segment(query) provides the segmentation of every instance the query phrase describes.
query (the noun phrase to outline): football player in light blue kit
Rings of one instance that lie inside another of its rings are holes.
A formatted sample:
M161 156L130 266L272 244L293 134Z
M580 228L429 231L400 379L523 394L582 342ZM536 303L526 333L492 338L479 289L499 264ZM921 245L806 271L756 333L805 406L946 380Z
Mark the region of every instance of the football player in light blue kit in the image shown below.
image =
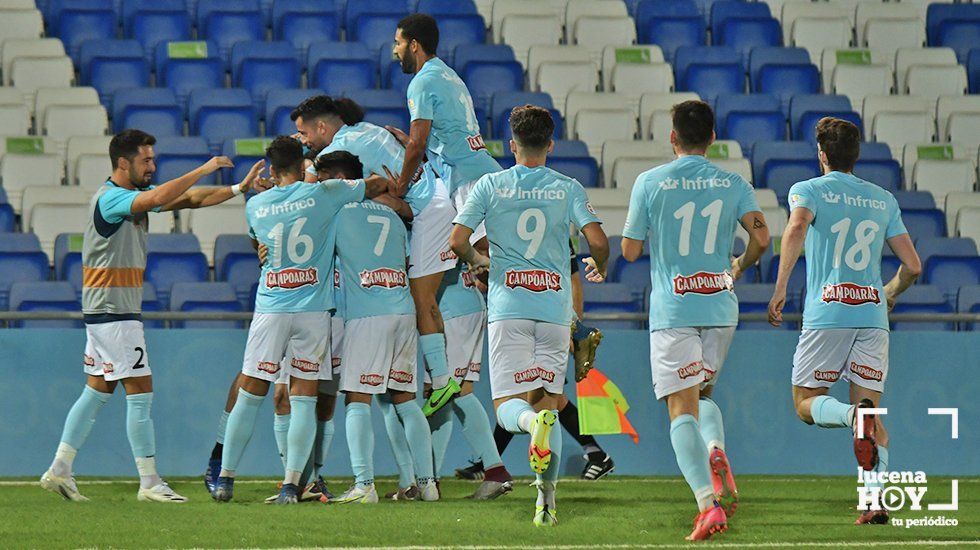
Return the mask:
M696 498L699 508L689 540L702 540L727 528L727 514L734 513L738 494L725 452L721 411L709 397L725 360L738 320L738 305L733 282L762 255L769 243L768 229L750 184L736 174L719 169L705 158L705 152L714 139L714 116L709 105L700 101L688 101L672 107L673 128L670 137L677 160L640 174L632 190L622 244L623 257L632 263L642 255L644 242L649 240L651 282L649 330L652 375L656 399L666 399L670 421L670 436L678 465ZM740 223L751 236L743 256L732 259L731 252L736 228Z
M554 121L547 110L529 105L514 109L509 118L514 137L511 146L518 164L509 170L484 176L477 182L456 219L451 239L453 249L476 275L489 268L489 349L491 388L499 424L514 433L530 433L529 462L537 477L538 494L533 522L536 526L556 525L555 491L561 455L561 430L552 430L558 418L557 404L565 381L573 320L568 253L568 230L573 223L584 232L593 256L587 260L587 278L594 283L604 281L608 256L608 241L580 183L545 166L547 155L553 148ZM471 246L473 231L485 221L490 245L489 259Z
M778 276L769 310L770 324L780 326L789 280L805 243L807 283L802 332L793 361L793 400L798 417L804 422L826 428L851 428L854 435L854 452L861 470L880 472L888 470L888 435L878 415L865 413L861 422L857 409L878 407L888 372L888 313L898 298L917 278L922 266L902 219L896 199L886 190L851 174L860 152L860 130L851 122L828 117L820 120L815 130L823 176L794 184L789 193L790 218L782 238ZM895 277L882 287L881 254L886 241L902 263ZM888 514L877 502L865 502L856 524L887 524ZM826 394L837 380L849 381L851 405L843 403Z
M433 389L423 409L428 415L446 405L459 388L448 375L445 359L446 354L443 321L438 308L438 295L444 273L456 267L456 259L447 246L452 220L456 212L450 198L449 190L427 165L418 165L407 187L401 191L410 208L390 204L401 209L398 214L412 222L409 274L411 291L416 305L418 329L422 336L420 343L434 380ZM333 99L327 96L315 96L303 101L291 114L303 143L320 155L346 150L359 158L366 174L386 175L386 169L398 174L402 173L405 149L390 131L363 121L364 111L350 99ZM315 178L315 167L307 168L307 179Z
M303 152L300 143L289 137L281 136L272 141L266 152L271 165L270 172L278 186L251 199L246 206L246 217L254 240L268 248L268 256L262 268L253 319L247 340L242 372L245 376L226 425L221 471L212 497L219 502L232 500L235 471L253 432L258 410L271 384L278 379L282 359L289 357L291 416L287 439L286 472L278 503L289 504L298 502L300 478L313 448L316 429L316 405L319 381L331 379L331 367L322 364L329 358L330 338L330 311L334 308L333 275L334 266L333 243L328 239L330 226L344 204L373 197L389 190L389 181L378 176L364 180L334 180L311 184L303 182Z

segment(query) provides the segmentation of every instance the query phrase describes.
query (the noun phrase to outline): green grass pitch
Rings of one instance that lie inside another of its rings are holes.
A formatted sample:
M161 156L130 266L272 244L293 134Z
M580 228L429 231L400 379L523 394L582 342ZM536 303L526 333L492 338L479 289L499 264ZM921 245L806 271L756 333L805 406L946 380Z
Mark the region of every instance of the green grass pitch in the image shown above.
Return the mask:
M4 548L50 548L329 547L402 547L411 546L515 548L587 547L685 547L695 509L693 498L682 479L615 477L597 482L561 481L558 494L558 527L550 529L535 528L531 523L535 492L526 479L517 480L513 492L492 503L463 500L477 485L452 479L442 483L442 502L383 502L376 505L325 505L313 502L284 508L261 504L263 498L275 492L275 482L245 479L236 486L235 502L219 505L210 499L199 479L172 479L174 488L192 500L183 506L137 503L135 481L123 479L103 481L79 480L80 490L93 501L73 504L39 488L33 480L0 480L0 545ZM896 519L944 515L958 520L957 527L854 526L856 495L854 478L742 476L738 480L743 500L727 531L708 544L721 547L836 547L980 546L980 478L960 479L959 512L904 511L893 515ZM949 497L949 483L945 478L931 477L926 501L942 502ZM378 482L379 492L393 490L395 481L389 478ZM332 491L344 489L348 480L331 480Z

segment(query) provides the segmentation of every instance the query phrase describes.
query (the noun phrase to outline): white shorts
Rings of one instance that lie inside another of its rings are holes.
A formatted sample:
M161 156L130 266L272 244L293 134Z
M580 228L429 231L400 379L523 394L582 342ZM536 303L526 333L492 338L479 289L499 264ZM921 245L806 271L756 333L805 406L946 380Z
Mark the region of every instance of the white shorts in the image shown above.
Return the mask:
M565 383L571 334L569 326L522 319L509 319L490 323L488 327L489 343L489 365L492 396L494 399L522 394L542 387L548 393L561 394Z
M486 312L482 311L445 320L445 334L448 363L450 374L457 383L461 384L465 381L478 382L480 378L484 338L486 329ZM424 374L425 383L431 383L430 375L427 370Z
M343 317L331 316L331 354L332 378L328 380L320 380L318 392L334 396L338 395L341 363L341 349L343 341L344 321ZM281 368L279 377L275 383L289 385L289 369L287 368L292 358L287 356L280 364Z
M476 182L475 181L459 186L453 196L453 199L457 212L462 212L463 208L470 193ZM487 234L484 222L481 222L479 226L475 228L470 240L472 244L487 236Z
M883 392L888 370L889 331L877 328L844 328L840 329L803 329L793 360L792 385L809 388L829 388L838 380L848 381L866 389Z
M415 315L387 315L349 320L345 324L343 373L341 377L340 391L370 394L380 394L388 391L417 392L416 370L418 350Z
M413 220L410 243L409 278L414 279L450 270L456 266L457 258L449 246L449 239L452 228L452 223L457 211L442 180L436 178L434 194L429 203Z
M716 382L725 361L735 331L733 327L694 327L672 328L650 331L650 359L653 384L656 397L660 399L696 385L703 388Z
M242 371L245 375L275 383L282 376L292 376L306 380L330 380L331 368L321 368L324 364L330 344L330 312L302 312L298 313L255 313L250 326L245 352Z
M86 325L86 345L83 359L84 371L87 375L104 377L105 381L111 381L152 375L147 355L142 322L135 320L126 320Z

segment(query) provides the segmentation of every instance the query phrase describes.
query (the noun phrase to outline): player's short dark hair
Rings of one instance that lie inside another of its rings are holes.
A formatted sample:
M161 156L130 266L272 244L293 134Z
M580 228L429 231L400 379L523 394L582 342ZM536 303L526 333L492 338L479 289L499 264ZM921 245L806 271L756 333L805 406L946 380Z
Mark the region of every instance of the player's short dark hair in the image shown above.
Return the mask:
M685 150L696 150L705 149L711 144L715 122L714 113L708 104L699 100L691 100L676 104L671 108L672 125L677 137L678 145Z
M364 120L364 111L356 102L347 98L334 99L326 95L319 95L310 97L302 101L290 114L291 121L296 121L300 116L306 121L326 116L334 116L340 118L344 124L353 125Z
M551 141L555 128L555 124L550 112L544 108L528 104L522 106L518 106L512 109L509 120L514 140L523 148L534 150L540 150L547 149Z
M279 173L288 172L301 172L303 168L304 156L302 143L289 136L277 136L270 144L267 148L265 154L271 166Z
M861 138L860 131L854 123L846 120L830 117L824 117L816 124L816 139L820 148L826 155L828 164L831 170L845 172L852 171L860 155L860 142Z
M363 166L358 157L347 151L334 151L319 156L314 163L314 167L317 173L323 173L334 174L339 172L344 179L362 179L364 171Z
M399 21L397 28L401 30L403 37L408 41L414 40L418 42L426 54L435 55L439 44L439 29L436 21L431 15L420 13L416 13L407 16Z
M139 153L139 148L143 146L153 146L156 142L156 137L137 129L126 129L114 136L110 142L109 147L109 154L112 168L117 169L119 158L125 158L131 162Z

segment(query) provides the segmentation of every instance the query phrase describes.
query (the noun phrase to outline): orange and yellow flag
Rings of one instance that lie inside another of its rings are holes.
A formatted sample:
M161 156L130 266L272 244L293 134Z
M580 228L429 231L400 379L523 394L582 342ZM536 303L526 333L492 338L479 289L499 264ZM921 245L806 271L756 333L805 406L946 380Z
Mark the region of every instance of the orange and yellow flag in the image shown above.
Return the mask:
M616 385L605 375L594 367L584 380L576 384L579 421L581 433L594 435L607 434L629 434L635 443L639 443L639 436L629 421L626 416L629 406L625 397Z

